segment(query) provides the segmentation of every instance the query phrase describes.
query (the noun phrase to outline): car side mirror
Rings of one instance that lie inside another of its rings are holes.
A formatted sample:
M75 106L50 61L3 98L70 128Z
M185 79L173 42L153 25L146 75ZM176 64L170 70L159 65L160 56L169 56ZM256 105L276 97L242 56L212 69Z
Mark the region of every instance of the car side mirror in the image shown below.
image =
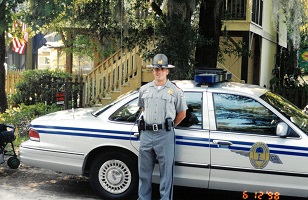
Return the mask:
M284 122L279 122L276 127L276 135L282 137L287 137L288 135L289 130L289 126Z

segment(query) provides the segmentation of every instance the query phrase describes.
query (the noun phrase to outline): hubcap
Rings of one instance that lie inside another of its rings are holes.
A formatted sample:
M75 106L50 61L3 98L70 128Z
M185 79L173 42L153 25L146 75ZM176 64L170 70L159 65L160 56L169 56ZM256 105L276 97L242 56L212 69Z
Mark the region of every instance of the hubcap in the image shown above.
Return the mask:
M98 174L100 183L105 190L113 194L119 194L125 192L130 185L131 181L131 173L129 169L125 163L119 160L107 160L101 167Z

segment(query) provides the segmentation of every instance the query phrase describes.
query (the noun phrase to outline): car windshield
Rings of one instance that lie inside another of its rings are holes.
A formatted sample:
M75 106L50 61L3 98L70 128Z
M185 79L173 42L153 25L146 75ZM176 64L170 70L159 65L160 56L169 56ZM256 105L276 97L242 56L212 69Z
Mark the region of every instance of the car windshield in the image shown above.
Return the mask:
M308 115L306 114L300 109L292 103L280 96L271 92L267 92L260 97L275 108L286 117L291 121L304 132L308 135Z
M138 92L138 90L132 90L134 91L130 91L120 96L114 101L108 104L101 108L97 111L92 113L92 115L96 117L103 113L104 111L118 103L129 96L134 94Z

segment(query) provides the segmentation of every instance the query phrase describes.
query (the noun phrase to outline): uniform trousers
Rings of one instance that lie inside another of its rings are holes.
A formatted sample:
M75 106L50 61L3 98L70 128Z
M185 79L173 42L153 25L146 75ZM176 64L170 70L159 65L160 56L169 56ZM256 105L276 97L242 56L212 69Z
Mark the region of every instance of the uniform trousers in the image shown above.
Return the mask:
M174 130L172 127L171 131L167 131L163 129L155 131L144 130L140 137L139 162L138 161L139 175L139 200L151 200L152 190L152 175L156 159L158 160L160 175L160 187L159 185L160 199L163 200L172 200L173 190L173 171L175 151L175 137Z

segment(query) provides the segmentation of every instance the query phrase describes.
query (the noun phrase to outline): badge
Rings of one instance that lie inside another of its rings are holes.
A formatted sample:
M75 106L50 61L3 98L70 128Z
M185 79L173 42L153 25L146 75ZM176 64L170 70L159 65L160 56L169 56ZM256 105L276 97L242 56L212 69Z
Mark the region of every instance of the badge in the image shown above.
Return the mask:
M173 94L173 89L170 88L168 91L168 94Z

